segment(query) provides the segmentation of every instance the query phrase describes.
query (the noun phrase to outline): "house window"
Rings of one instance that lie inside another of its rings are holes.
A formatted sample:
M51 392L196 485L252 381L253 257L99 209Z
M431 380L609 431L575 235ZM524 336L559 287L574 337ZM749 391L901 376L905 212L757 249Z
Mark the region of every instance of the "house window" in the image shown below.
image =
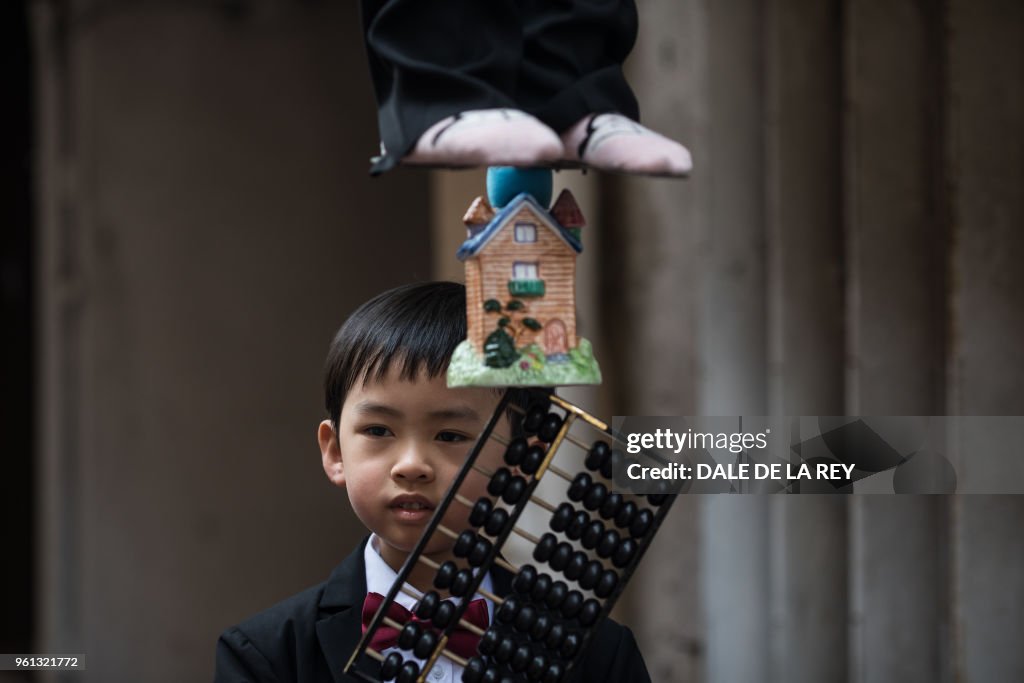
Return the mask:
M518 280L538 280L538 262L520 262L516 261L513 266L513 279Z
M518 243L532 243L537 241L536 225L532 223L515 223L514 241Z
M511 295L524 297L537 296L543 296L545 292L544 280L539 279L539 264L535 262L524 262L518 261L513 264L512 278L508 282L508 290Z

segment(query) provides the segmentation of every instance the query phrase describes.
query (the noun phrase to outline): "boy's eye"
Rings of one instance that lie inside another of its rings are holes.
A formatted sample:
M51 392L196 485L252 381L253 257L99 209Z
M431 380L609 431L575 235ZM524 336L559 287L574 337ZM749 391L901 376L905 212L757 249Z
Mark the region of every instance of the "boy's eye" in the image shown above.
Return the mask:
M468 440L470 437L455 432L447 431L441 431L436 438L440 441L450 443L456 443Z
M392 434L388 428L381 426L370 426L363 429L363 433L372 437L385 437Z

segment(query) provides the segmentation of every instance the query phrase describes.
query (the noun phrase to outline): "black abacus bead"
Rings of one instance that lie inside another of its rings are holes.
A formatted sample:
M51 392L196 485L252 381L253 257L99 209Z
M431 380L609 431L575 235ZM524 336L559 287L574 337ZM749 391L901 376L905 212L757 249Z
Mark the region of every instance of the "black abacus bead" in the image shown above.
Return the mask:
M529 406L524 420L522 426L523 431L528 435L532 435L536 433L542 424L548 411L548 405L543 403L536 403Z
M568 587L563 581L555 581L545 597L545 603L548 607L553 609L559 606L565 599L568 592Z
M542 683L561 683L566 671L564 666L560 663L556 662L549 665L546 670L542 679Z
M587 525L583 532L581 542L584 548L588 549L594 549L600 541L605 531L605 527L600 521L594 520Z
M576 582L581 577L588 562L588 557L584 552L575 551L565 568L564 573L567 578Z
M638 510L637 505L631 501L627 501L617 513L615 519L615 524L621 528L628 528L632 522Z
M467 556L475 543L477 536L474 532L467 530L460 533L456 540L453 549L453 553L455 557L463 558Z
M520 601L514 596L510 596L505 598L503 603L499 606L496 615L497 620L502 623L511 623L514 619L520 608Z
M535 444L529 448L524 457L519 470L528 475L532 475L537 472L546 455L546 451L542 446Z
M635 538L641 538L646 535L654 520L654 514L650 509L645 509L638 512L629 527L629 534Z
M455 576L448 591L455 597L463 597L468 591L474 575L470 569L461 569Z
M482 497L475 502L469 516L470 525L474 527L479 527L485 522L493 507L492 501L488 498Z
M485 531L489 534L496 537L500 535L505 529L510 517L509 512L503 508L496 508L491 513L486 522Z
M416 607L415 612L416 616L422 620L430 619L436 611L440 601L440 597L438 593L434 591L429 591L420 599Z
M513 638L505 636L507 637L502 638L495 650L494 657L495 661L502 663L506 663L512 656L517 647L516 642Z
M535 620L530 630L530 637L535 641L539 641L544 639L552 627L554 621L550 614L546 613L540 613Z
M603 484L597 481L586 493L583 500L583 504L586 509L592 511L598 510L606 500L608 493L608 488Z
M526 491L527 483L524 478L517 476L512 478L505 489L502 493L502 500L508 504L513 505L517 503Z
M567 495L572 502L578 502L582 500L585 494L592 484L592 479L588 473L584 472L579 472L571 483Z
M613 593L617 585L618 579L617 573L610 569L603 572L594 590L595 595L604 599Z
M423 629L419 623L411 621L404 625L399 634L397 639L397 643L400 648L406 650L410 650L419 638Z
M614 530L607 530L601 537L597 545L596 551L599 557L604 558L611 557L618 547L621 539L620 535Z
M413 653L417 658L425 660L432 654L438 643L438 636L436 632L431 629L427 629L417 640L413 649Z
M493 628L490 628L485 631L478 644L478 650L480 654L489 656L494 652L502 636L500 632Z
M548 634L545 643L548 648L554 650L559 648L565 637L567 632L566 628L561 622L553 625Z
M624 457L621 451L616 449L612 449L610 456L603 461L600 467L600 474L605 478L609 480L613 479L614 468L622 466Z
M505 463L511 467L518 466L522 461L528 449L528 444L525 438L521 437L517 437L510 442L506 450L504 457Z
M549 413L544 419L537 433L538 438L542 441L550 443L554 440L563 423L563 418L556 413Z
M530 594L534 601L539 601L543 600L551 589L553 584L553 580L548 574L540 574L536 579L530 591Z
M502 466L493 474L487 486L488 493L492 496L498 496L504 491L512 477L510 470Z
M513 589L516 593L525 594L529 593L533 587L538 577L538 572L532 565L526 564L521 566L513 581L512 585Z
M619 568L625 568L632 560L638 548L638 543L632 538L622 540L616 549L612 557L612 561L613 565Z
M572 546L566 542L559 543L551 557L549 563L552 568L559 572L565 569L569 562L572 556L573 550Z
M609 494L600 508L599 513L602 518L609 520L615 518L624 503L623 495L613 492Z
M414 661L406 661L402 666L397 677L397 683L414 683L419 675L419 667Z
M486 670L482 679L481 678L481 683L502 683L506 679L502 679L498 668L494 667L491 667Z
M588 513L584 511L579 511L574 516L565 532L566 536L572 540L578 540L582 535L586 527L590 520Z
M539 654L532 657L526 669L526 676L528 681L540 681L547 666L547 661L544 656Z
M600 603L592 598L585 601L578 617L580 624L585 627L593 625L597 620L600 614L602 608Z
M510 661L510 668L517 673L525 671L530 661L532 653L528 645L523 644L516 648Z
M575 655L578 650L582 640L579 634L575 633L568 633L560 648L560 653L564 659L570 659Z
M396 677L401 666L404 661L403 656L398 652L392 652L385 658L381 668L381 676L384 681L392 680Z
M611 450L608 444L603 441L596 441L591 447L585 459L585 467L592 471L598 471L605 460L609 458L611 454Z
M449 560L445 562L438 568L433 581L435 587L441 590L446 590L451 584L458 571L458 568L455 563Z
M657 507L662 505L668 498L670 494L649 494L646 496L649 503L653 506Z
M462 683L482 683L484 674L487 669L487 665L482 657L476 656L469 660L464 670L462 677Z
M594 588L597 584L602 574L603 566L598 560L590 560L586 565L582 572L578 582L583 589L590 590Z
M534 559L539 562L546 563L557 547L558 541L554 534L549 533L545 533L541 538L539 543L535 547L533 554ZM438 588L444 588L440 586Z
M483 538L479 538L473 546L467 559L470 565L475 567L480 566L485 562L493 547L492 543L487 539Z
M575 510L571 504L562 502L550 518L549 525L552 530L560 533L566 530L573 518Z
M433 625L440 629L444 629L450 624L454 617L456 609L456 605L450 601L445 600L440 603L432 619Z
M537 609L531 605L525 605L516 616L514 625L516 630L524 633L528 633L536 620L538 616Z
M581 593L576 590L572 590L567 595L560 607L561 612L564 617L568 619L574 618L579 612L582 607L584 599Z

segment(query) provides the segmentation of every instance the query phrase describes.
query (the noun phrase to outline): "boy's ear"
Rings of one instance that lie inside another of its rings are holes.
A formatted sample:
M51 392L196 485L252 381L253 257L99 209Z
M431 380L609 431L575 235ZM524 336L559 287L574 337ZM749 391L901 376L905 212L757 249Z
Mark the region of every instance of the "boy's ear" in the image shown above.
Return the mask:
M340 445L330 420L323 420L318 427L317 436L322 456L322 463L326 476L335 486L344 487L345 481L342 455L340 449Z

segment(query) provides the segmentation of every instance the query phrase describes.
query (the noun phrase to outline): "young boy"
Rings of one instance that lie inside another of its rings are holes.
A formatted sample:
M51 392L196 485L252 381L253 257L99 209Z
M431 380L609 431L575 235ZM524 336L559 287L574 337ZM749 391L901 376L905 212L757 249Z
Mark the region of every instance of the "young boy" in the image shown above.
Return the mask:
M372 617L370 594L386 594L473 444L501 397L496 390L477 388L448 389L444 378L451 353L466 334L464 286L452 283L425 283L405 286L383 293L362 306L344 323L331 344L326 363L325 391L328 418L320 423L317 434L325 473L332 484L345 489L354 511L371 533L323 582L225 631L217 645L215 682L259 682L327 683L356 680L341 673L361 636L363 620ZM599 627L584 660L566 680L581 682L641 682L650 680L630 630L607 619ZM442 656L429 675L430 683L458 683L463 669ZM452 559L450 538L436 532L423 554L437 562ZM481 585L499 596L508 594L513 576L495 567ZM434 570L422 564L407 581L421 591L430 591ZM451 507L444 524L460 531L467 527L464 506ZM471 499L483 494L487 481L472 475L463 484ZM493 616L494 604L478 604L483 629ZM501 459L501 451L493 447L479 455L493 467ZM379 677L379 665L364 656L359 669ZM410 610L416 599L400 591L397 601Z

